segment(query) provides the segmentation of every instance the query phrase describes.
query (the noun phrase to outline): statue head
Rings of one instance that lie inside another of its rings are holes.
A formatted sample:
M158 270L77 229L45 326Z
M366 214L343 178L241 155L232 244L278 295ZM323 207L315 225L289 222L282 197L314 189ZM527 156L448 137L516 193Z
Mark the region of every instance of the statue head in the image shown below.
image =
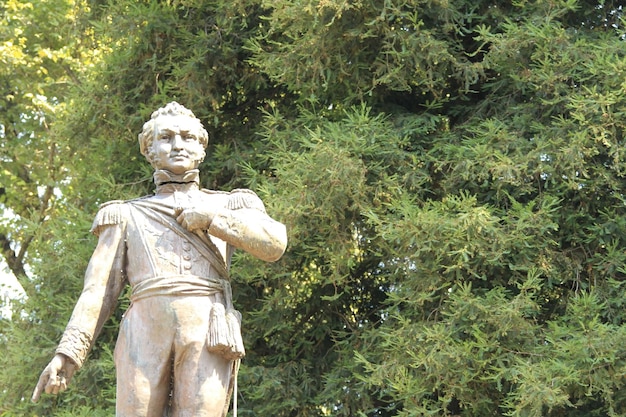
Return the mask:
M208 134L202 125L201 121L195 116L193 112L178 103L173 101L153 112L150 120L144 123L142 131L138 136L140 151L146 158L150 164L157 168L161 168L158 164L153 144L155 139L165 131L171 132L176 131L184 131L196 138L204 149L208 144ZM198 163L205 157L203 152Z

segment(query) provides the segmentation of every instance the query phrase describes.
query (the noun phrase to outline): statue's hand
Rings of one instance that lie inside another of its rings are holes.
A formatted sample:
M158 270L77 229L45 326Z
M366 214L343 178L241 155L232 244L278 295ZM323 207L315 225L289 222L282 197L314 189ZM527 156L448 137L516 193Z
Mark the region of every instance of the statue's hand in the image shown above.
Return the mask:
M203 230L207 230L216 214L214 210L202 207L203 208L191 207L193 208L180 209L175 212L177 216L176 221L189 231Z
M42 392L55 395L66 389L76 369L74 362L64 355L62 354L56 354L41 374L37 385L34 390L31 398L33 402L38 402Z

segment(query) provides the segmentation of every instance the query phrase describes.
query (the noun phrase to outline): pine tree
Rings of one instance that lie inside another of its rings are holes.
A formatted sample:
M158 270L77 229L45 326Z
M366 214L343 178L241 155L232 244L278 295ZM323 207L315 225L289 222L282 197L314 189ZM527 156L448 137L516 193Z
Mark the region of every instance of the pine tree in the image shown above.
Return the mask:
M571 0L496 2L462 0L289 2L241 0L226 3L194 0L167 2L143 1L75 3L75 34L88 34L91 44L82 46L75 36L65 40L91 59L61 92L43 92L57 109L46 140L62 143L56 177L44 170L36 178L61 190L41 226L23 216L12 222L35 242L28 251L30 298L15 322L2 324L3 369L0 373L0 410L7 415L110 415L114 400L114 372L111 355L125 298L67 393L32 406L26 399L56 343L80 290L84 268L95 242L86 232L99 203L151 193L151 170L138 153L135 135L152 110L174 99L195 111L211 133L208 156L201 168L205 188L251 187L266 201L269 214L287 224L290 242L286 255L276 264L265 264L239 253L233 266L235 302L243 313L247 355L240 373L239 416L618 416L626 413L623 388L625 332L623 306L625 268L624 137L626 99L623 9L619 2ZM28 144L10 140L4 111L2 149L26 154ZM2 179L6 195L20 195L20 183ZM34 193L29 213L37 212L39 194ZM3 207L14 209L15 201L3 196ZM31 145L41 153L49 141Z

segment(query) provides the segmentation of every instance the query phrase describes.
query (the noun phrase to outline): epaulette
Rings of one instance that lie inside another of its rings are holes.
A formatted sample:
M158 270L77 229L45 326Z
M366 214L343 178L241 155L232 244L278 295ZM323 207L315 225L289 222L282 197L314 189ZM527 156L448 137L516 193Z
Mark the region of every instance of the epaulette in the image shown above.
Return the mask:
M115 203L124 202L129 202L143 200L154 197L154 195L152 194L150 195L146 195L139 197L134 198L130 200L125 201L123 200L115 200L111 202ZM105 205L109 203L105 203L104 205Z
M235 210L245 208L256 209L264 213L265 213L265 206L261 200L254 191L247 189L235 189L230 192L228 204L228 209Z
M94 220L90 231L97 236L99 235L102 227L112 225L121 224L124 219L125 201L121 200L114 200L102 204Z
M214 190L202 188L201 191L207 194L221 194L223 195L230 194L229 192L225 191L218 190Z

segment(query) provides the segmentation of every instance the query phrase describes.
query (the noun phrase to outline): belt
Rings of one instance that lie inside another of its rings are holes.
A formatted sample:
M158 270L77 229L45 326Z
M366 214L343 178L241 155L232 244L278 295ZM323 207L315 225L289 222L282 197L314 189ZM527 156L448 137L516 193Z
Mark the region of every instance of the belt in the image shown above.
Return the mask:
M193 275L170 275L166 276L158 276L145 279L133 286L130 298L132 302L155 296L179 295L184 296L209 296L217 293L230 292L230 283L226 280L221 278L207 277L201 277Z

